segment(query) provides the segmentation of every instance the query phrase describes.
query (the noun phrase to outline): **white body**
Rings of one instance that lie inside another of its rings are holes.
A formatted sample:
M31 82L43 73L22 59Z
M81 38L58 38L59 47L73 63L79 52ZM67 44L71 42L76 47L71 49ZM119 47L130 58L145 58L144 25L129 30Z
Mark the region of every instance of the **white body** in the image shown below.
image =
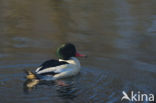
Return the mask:
M36 70L36 74L40 74L50 72L54 72L59 74L55 74L54 76L50 75L43 76L42 79L45 80L56 80L62 78L68 77L78 74L80 71L80 63L78 59L74 57L70 57L72 58L68 60L65 60L59 59L59 61L64 61L70 64L66 64L54 67L50 67L40 71L38 70L42 67L37 68Z

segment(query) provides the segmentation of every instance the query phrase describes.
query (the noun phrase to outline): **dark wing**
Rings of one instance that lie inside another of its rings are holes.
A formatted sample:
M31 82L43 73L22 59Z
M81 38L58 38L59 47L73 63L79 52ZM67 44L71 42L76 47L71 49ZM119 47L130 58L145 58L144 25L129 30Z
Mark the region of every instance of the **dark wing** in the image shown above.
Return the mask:
M51 60L46 61L39 66L39 67L40 68L35 71L38 72L48 68L54 67L66 64L68 64L68 63L64 61L60 61L51 59ZM54 74L52 73L48 72L51 74ZM46 72L46 74L47 74L47 73Z

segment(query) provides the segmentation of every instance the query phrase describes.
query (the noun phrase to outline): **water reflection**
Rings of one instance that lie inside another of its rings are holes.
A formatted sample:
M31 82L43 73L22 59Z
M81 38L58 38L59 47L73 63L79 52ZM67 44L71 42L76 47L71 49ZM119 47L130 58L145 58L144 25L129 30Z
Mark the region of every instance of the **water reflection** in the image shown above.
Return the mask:
M36 79L31 79L33 80L26 80L23 85L23 89L24 93L30 93L33 89L34 88L40 83L40 81Z
M77 97L77 93L79 90L79 89L75 87L73 82L69 81L71 82L64 81L66 80L49 81L42 81L35 79L31 80L26 80L23 85L23 89L24 93L29 94L30 94L34 91L32 90L39 90L36 88L43 85L46 86L55 86L56 88L57 97L60 97L61 99L68 100L72 100Z
M137 90L144 91L144 93L156 93L155 89L156 85L155 81L156 75L156 50L155 46L156 42L156 25L155 0L108 0L110 1L102 0L29 0L0 0L0 51L0 74L1 72L0 81L0 102L3 103L7 102L16 103L22 103L31 101L34 96L34 103L46 103L42 101L42 96L46 97L47 103L63 103L56 97L63 98L75 99L74 103L91 103L103 103L120 102L122 90L128 90L126 91ZM51 58L55 58L56 47L65 42L72 42L77 45L80 52L84 52L90 56L87 60L80 59L81 64L90 67L87 69L82 69L81 79L76 81L80 82L76 85L74 84L68 87L57 86L55 83L43 83L36 81L25 81L24 86L19 85L24 82L22 71L28 68L32 70L40 63ZM55 87L52 95L49 89L42 91L40 91L43 85L46 86ZM21 90L23 86L24 91L31 94L25 96ZM35 94L35 92L39 91L41 92ZM102 74L98 74L99 71ZM105 78L108 75L107 80ZM77 96L78 94L82 96Z
M56 92L57 90L57 96L63 99L72 100L77 97L77 92L79 91L77 87L76 89L74 86L74 84L71 84L67 86L57 86Z

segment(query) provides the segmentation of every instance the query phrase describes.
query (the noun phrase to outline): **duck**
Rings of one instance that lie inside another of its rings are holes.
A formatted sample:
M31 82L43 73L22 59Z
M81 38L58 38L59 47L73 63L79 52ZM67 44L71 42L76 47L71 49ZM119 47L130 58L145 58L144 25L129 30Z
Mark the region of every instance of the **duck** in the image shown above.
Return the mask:
M29 79L46 80L56 80L64 78L73 76L77 75L80 71L81 66L80 63L80 62L77 57L86 57L88 56L78 53L74 44L70 43L66 43L62 45L57 49L56 53L59 59L58 60L54 59L48 60L44 62L36 69L34 73L30 71L26 71L27 75L26 78Z

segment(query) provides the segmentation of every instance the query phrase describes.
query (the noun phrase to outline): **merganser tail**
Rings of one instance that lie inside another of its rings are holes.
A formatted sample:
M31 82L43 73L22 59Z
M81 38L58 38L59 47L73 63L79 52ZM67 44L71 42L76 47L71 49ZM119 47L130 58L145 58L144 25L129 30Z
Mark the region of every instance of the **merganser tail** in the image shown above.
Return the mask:
M26 78L29 79L37 79L37 78L36 74L28 70L25 70L26 75L27 74Z

